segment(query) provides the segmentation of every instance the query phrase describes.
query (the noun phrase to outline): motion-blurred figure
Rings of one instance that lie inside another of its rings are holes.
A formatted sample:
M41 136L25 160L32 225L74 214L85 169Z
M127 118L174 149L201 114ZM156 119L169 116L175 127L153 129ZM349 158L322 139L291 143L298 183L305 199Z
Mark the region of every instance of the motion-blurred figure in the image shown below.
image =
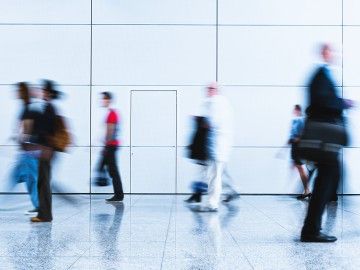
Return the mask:
M34 209L27 211L27 214L33 214L38 212L39 203L37 186L38 170L38 159L40 151L36 146L38 135L37 125L30 125L28 119L33 118L35 114L41 114L41 104L34 93L29 88L28 83L22 82L17 84L17 90L18 98L21 99L23 107L19 117L19 123L15 132L17 133L13 137L20 145L20 150L17 162L12 172L10 187L12 190L17 183L25 182Z
M351 106L351 102L341 99L336 93L334 79L331 72L330 66L332 62L333 58L332 48L327 43L321 46L321 56L324 62L316 71L310 82L309 89L309 106L306 111L308 120L325 123L343 123L343 110ZM329 236L320 232L321 228L321 221L325 206L330 201L332 196L336 193L340 177L340 165L338 159L326 162L318 161L316 165L318 172L315 182L313 193L310 200L307 214L301 234L301 241L306 242L333 242L338 239L333 236Z
M226 98L219 94L217 83L212 83L207 88L207 99L204 106L205 111L204 115L207 119L209 126L209 159L207 163L208 191L208 201L206 205L200 209L201 211L210 212L214 212L218 210L222 189L223 176L226 165L228 161L232 145L233 130L232 123L232 112L230 104ZM225 201L228 202L238 197L238 194L232 184L228 182L225 186L228 190Z
M304 119L302 116L302 110L300 105L295 105L293 111L294 117L292 121L291 128L290 136L288 142L291 146L291 156L294 165L298 171L304 188L304 193L298 196L297 199L305 199L311 196L311 193L309 187L309 178L304 169L303 163L297 156L296 158L296 153L295 151L304 127Z
M99 185L107 185L105 184L100 184L104 181L105 173L107 170L112 180L114 191L114 196L105 200L108 202L119 202L123 201L124 197L122 183L120 175L117 164L116 156L116 152L118 149L120 143L118 139L119 128L120 122L119 116L115 109L111 108L112 98L112 94L109 92L102 92L102 106L108 110L108 114L106 118L106 125L105 144L100 161L98 167L98 178L95 182Z
M52 213L52 193L50 181L51 181L51 167L54 154L54 146L53 142L56 134L56 121L57 115L56 110L53 104L53 100L60 98L60 92L54 89L54 82L48 80L44 80L43 85L43 94L44 106L39 122L37 120L39 132L38 144L40 145L41 151L39 162L38 187L39 199L39 209L37 217L30 218L32 222L51 222L53 218Z

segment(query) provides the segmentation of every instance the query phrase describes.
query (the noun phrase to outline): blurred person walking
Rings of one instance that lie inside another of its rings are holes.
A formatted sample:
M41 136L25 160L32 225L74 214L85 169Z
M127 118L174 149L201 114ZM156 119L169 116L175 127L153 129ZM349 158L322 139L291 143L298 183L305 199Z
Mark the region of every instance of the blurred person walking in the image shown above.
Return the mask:
M52 204L51 175L52 162L54 155L54 148L53 143L56 131L56 119L57 115L56 110L53 104L53 100L60 98L60 92L54 89L55 86L53 81L48 80L44 80L42 93L45 104L39 122L39 136L38 143L41 148L41 152L39 160L38 188L39 198L39 207L38 216L31 218L31 222L51 222L53 218L52 211Z
M294 107L293 113L294 117L292 121L291 126L290 136L288 142L289 145L291 145L291 156L293 163L295 167L299 173L304 189L304 193L296 197L300 200L308 198L312 195L309 188L309 178L304 169L304 165L302 161L296 156L296 148L300 138L302 132L304 127L304 119L302 115L302 111L301 106L297 104Z
M232 119L232 110L229 101L219 93L218 86L216 83L212 83L207 88L207 98L204 105L205 112L204 115L207 119L210 127L209 134L209 144L208 148L209 154L209 159L207 163L208 190L208 200L206 205L199 210L203 212L216 212L218 209L222 191L223 177L226 165L228 161L232 145L233 134ZM238 197L238 195L232 183L231 184L228 180L225 186L230 192L227 192L225 201L228 202Z
M334 80L331 71L330 66L333 60L333 54L331 46L328 43L321 46L321 56L324 61L312 77L308 89L309 106L306 111L307 115L304 131L299 143L299 148L307 149L308 153L321 153L321 155L310 154L317 160L316 165L318 171L312 195L309 204L307 215L305 219L301 234L301 242L334 242L338 239L336 237L327 235L320 232L322 216L326 205L332 198L336 192L340 178L340 166L338 158L338 154L342 146L347 144L346 134L344 125L343 110L352 107L352 102L345 100L337 96ZM318 137L319 143L322 145L327 141L336 139L339 142L333 143L325 143L326 148L322 147L318 149L314 143L314 136ZM306 142L307 135L311 139Z
M190 203L200 203L202 199L202 195L206 193L208 189L208 179L209 167L208 167L211 162L210 153L210 125L207 117L201 116L194 116L195 124L195 131L191 143L188 147L189 153L189 158L195 161L199 165L201 166L199 172L199 177L198 181L194 181L191 185L192 192L193 192L189 198L184 201ZM235 190L232 178L231 177L226 168L224 168L223 172L223 176L227 177L227 181L222 181L222 186L230 191L226 196L222 202L229 202L234 199L238 197L237 191Z
M101 92L102 100L102 107L106 108L108 112L105 123L106 124L105 143L97 170L98 172L98 179L96 180L98 185L107 185L102 183L104 179L107 170L112 180L114 192L114 196L110 198L106 199L106 202L119 202L123 201L124 197L123 188L121 179L117 164L116 153L119 147L120 143L118 139L119 130L120 126L120 119L118 114L116 110L111 107L111 104L113 100L113 95L109 92Z
M34 120L38 120L41 112L41 103L34 91L29 88L28 84L24 82L17 83L17 93L18 97L22 102L22 109L19 118L18 124L13 139L20 144L20 151L17 160L17 162L12 172L11 177L10 189L13 189L16 184L23 182L25 182L34 209L27 211L26 214L34 214L38 212L39 205L37 185L38 171L38 160L40 152L37 146L38 132L38 123L30 124L30 119Z

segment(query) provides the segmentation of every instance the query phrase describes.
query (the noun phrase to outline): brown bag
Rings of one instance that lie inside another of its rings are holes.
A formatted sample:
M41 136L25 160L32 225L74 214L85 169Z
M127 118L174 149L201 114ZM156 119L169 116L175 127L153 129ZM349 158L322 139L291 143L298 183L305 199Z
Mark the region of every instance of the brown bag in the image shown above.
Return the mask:
M57 114L55 121L55 133L50 140L51 143L50 143L54 150L60 152L65 152L66 150L72 142L71 136L66 124L65 120L62 116L58 115Z

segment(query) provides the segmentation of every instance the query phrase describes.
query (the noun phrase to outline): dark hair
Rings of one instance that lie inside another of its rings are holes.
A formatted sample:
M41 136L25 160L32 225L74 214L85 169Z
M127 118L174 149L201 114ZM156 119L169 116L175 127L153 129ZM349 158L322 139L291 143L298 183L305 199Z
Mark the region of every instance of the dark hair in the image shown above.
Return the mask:
M25 82L20 82L17 84L19 96L21 100L23 100L24 103L27 104L30 102L30 91L27 83Z
M296 104L294 107L294 109L300 112L302 111L302 109L300 105Z
M51 99L56 99L60 98L61 93L57 90L55 88L55 82L50 80L43 80L43 90L49 93L51 97Z
M112 100L113 96L112 95L110 92L104 91L106 92L102 92L101 94L103 97L103 99Z

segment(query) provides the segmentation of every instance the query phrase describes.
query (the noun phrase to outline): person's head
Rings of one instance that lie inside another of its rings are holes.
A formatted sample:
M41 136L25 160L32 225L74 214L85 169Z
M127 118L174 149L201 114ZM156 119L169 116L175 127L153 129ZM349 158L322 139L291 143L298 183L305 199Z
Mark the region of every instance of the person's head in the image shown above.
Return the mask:
M111 93L106 91L101 93L102 99L102 107L108 108L110 105L112 101L113 97Z
M25 103L23 104L28 104L30 101L30 91L27 83L23 82L21 82L17 84L17 90L18 98L22 100Z
M49 80L43 80L43 87L42 85L43 93L43 99L47 101L52 101L50 100L58 99L60 96L60 92L56 90L55 89L55 84L53 81Z
M297 104L297 105L294 106L293 114L298 117L302 115L302 110L301 106Z
M207 87L207 96L210 97L214 96L218 94L218 86L216 82L214 82L210 84Z
M326 43L321 45L321 52L320 50L321 56L322 58L325 63L331 64L333 61L333 51L331 46L329 46L331 45Z

